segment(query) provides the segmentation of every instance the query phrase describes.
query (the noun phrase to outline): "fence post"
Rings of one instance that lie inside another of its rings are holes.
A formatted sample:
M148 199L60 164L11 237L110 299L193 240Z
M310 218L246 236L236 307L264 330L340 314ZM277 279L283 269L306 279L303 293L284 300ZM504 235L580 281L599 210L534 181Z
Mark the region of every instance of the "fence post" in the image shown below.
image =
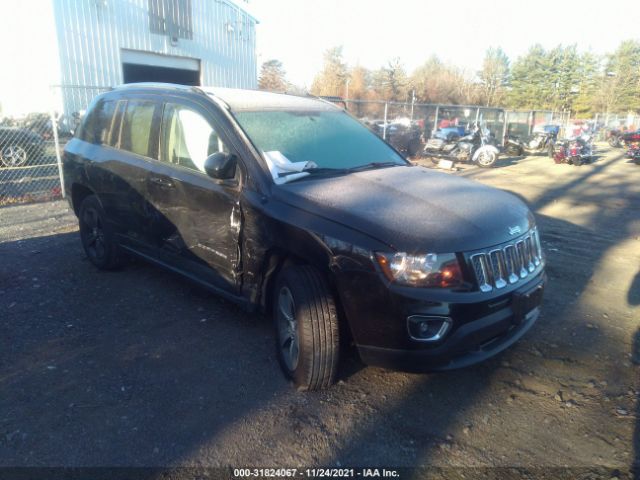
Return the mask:
M505 143L505 140L507 135L508 121L508 111L505 110L504 113L503 131L502 134L502 144L504 147Z
M52 124L52 128L54 139L54 144L60 184L60 189L62 197L66 199L65 185L64 180L64 176L60 152L60 147L58 131L58 123L55 117L53 107L49 111Z
M415 90L412 91L411 109L411 113L410 120L413 121L414 113L415 95Z
M388 104L389 103L385 102L384 113L383 133L383 139L386 140L387 119L388 109Z

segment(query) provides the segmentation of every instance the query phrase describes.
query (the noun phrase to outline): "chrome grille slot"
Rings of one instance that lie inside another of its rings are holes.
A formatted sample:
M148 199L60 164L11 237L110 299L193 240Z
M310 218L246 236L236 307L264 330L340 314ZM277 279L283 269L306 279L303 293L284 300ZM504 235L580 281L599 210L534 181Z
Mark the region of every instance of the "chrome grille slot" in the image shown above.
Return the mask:
M534 263L536 267L541 264L542 258L542 251L539 238L539 234L538 234L537 230L534 230L531 237L532 239L535 254L534 259Z
M506 269L504 265L504 261L503 254L502 250L498 249L499 250L494 250L489 253L490 262L493 274L494 286L499 289L504 287L507 285L506 276Z
M527 261L524 245L524 241L522 240L516 243L516 248L517 254L519 261L519 272L520 278L525 278L528 274L526 267L528 262Z
M509 284L513 284L535 272L542 263L542 252L537 230L535 228L527 235L514 242L483 252L471 255L470 261L479 289L484 292L488 292L494 289L500 289L505 287Z
M525 256L527 263L527 268L530 274L535 270L535 266L533 260L534 257L532 244L530 235L524 239L524 244Z
M479 254L471 257L471 260L479 287L481 291L486 292L491 291L493 288L489 282L490 281L487 262L484 254Z
M504 248L505 256L505 262L506 264L509 283L514 283L518 281L518 276L517 272L519 271L517 255L515 249L514 245L509 245Z

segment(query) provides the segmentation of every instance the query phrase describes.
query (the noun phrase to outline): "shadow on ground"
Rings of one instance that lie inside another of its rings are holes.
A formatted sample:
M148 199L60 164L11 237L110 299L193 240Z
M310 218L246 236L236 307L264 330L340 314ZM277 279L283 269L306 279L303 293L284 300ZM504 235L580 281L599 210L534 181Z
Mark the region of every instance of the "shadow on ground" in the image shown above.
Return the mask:
M431 375L410 375L360 367L352 360L345 380L328 391L309 395L293 392L278 370L269 320L247 313L188 284L180 278L144 264L132 264L122 272L97 272L84 259L76 233L0 243L0 292L8 313L0 328L0 465L131 466L232 465L375 465L382 466L451 465L539 465L628 466L638 461L639 435L612 424L612 407L602 399L629 384L638 389L637 378L617 360L624 336L602 332L583 299L608 252L628 238L632 214L613 217L605 210L595 212L583 227L541 214L537 215L548 260L549 283L542 317L521 342L494 360L464 370ZM575 179L545 191L530 203L537 212L556 200L605 204L613 198L630 198L637 205L632 180L600 188L593 177L618 159L601 161ZM612 442L610 435L633 440L636 460L625 456L629 447ZM637 303L637 274L628 291L628 304Z

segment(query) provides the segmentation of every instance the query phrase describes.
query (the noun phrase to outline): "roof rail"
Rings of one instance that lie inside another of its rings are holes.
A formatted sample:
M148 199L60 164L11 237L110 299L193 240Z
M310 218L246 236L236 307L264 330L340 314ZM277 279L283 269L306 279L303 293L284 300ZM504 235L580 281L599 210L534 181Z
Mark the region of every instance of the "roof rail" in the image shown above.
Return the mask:
M141 82L137 83L128 83L119 85L112 88L115 90L129 89L142 88L165 88L163 89L172 88L177 90L188 91L194 91L197 87L179 84L156 82ZM200 91L200 89L197 90Z

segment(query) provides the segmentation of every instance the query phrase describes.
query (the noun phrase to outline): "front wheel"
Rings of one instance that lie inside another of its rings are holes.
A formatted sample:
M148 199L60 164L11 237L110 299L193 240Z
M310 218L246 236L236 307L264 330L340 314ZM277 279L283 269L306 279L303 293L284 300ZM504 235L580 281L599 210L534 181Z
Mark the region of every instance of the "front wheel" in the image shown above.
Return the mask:
M333 296L323 275L312 266L293 266L285 268L280 274L274 292L274 318L276 329L276 343L278 359L285 374L292 379L298 390L319 390L328 387L334 383L337 369L339 354L339 333L337 312Z
M28 159L28 155L26 149L20 145L16 144L3 146L0 152L0 160L4 166L9 167L18 167L22 166L26 164Z
M476 160L479 166L486 168L493 166L497 160L497 156L495 152L488 150L480 152Z

